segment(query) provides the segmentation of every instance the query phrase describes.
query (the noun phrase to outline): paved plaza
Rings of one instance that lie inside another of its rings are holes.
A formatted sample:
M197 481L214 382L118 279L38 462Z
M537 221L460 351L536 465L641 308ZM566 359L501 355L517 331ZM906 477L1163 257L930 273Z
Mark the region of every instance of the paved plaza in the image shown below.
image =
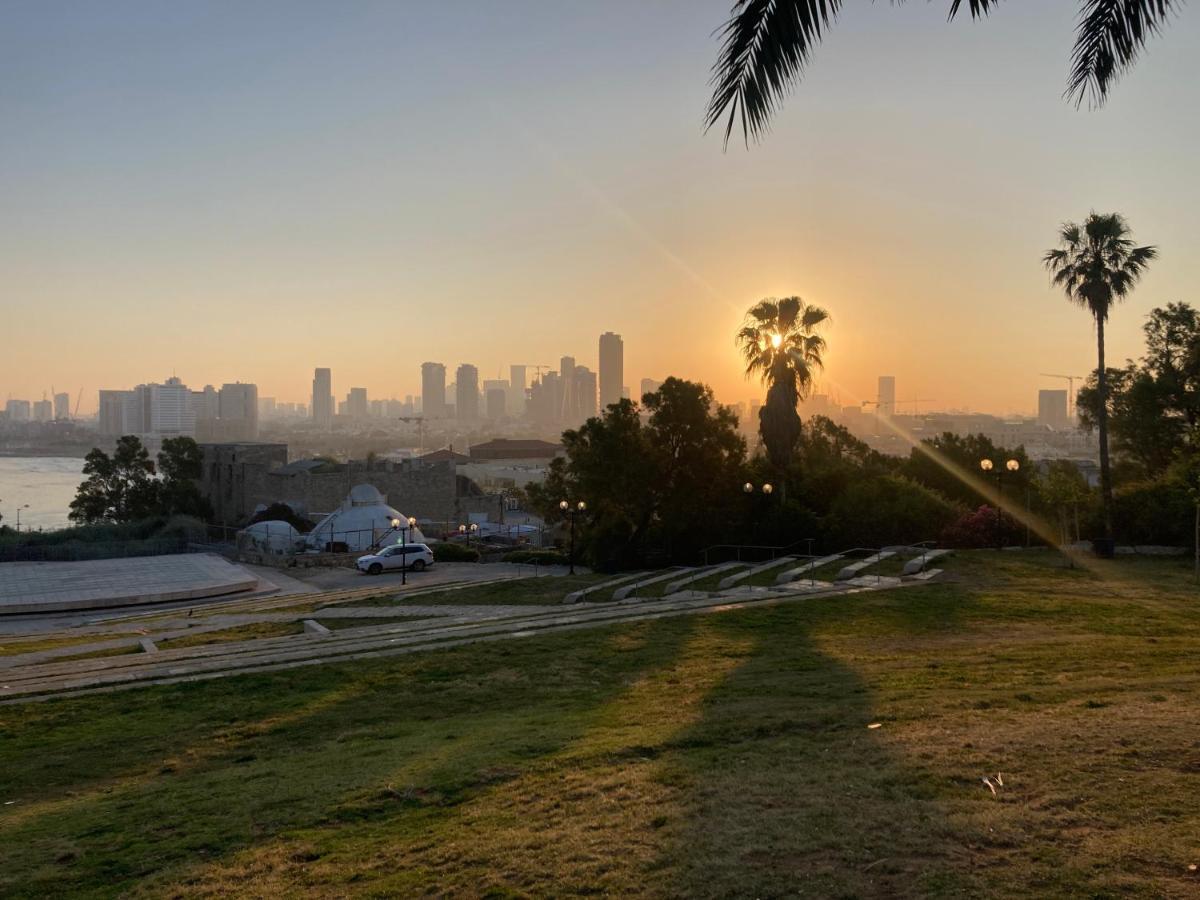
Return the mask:
M164 556L67 562L13 562L0 565L0 614L44 613L203 598L254 590L260 580L253 574L215 554L180 554Z

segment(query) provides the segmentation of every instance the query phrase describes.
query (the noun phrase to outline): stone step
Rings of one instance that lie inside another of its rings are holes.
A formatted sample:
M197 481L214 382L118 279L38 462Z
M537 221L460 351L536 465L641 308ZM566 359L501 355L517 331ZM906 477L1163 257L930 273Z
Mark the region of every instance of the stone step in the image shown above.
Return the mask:
M918 574L927 567L930 562L949 555L952 551L948 549L935 549L937 550L926 551L923 555L912 558L903 566L902 575L908 576Z
M664 591L664 596L669 596L679 591L688 585L707 578L719 573L742 567L743 563L734 561L702 567L690 573L684 577L668 583Z
M647 573L641 572L627 573L567 594L562 601L566 605L585 601L591 594L601 594L634 580L645 577Z
M855 578L862 572L869 567L896 555L895 551L882 551L845 567L835 576L835 581L848 581Z
M688 571L688 568L675 567L655 576L644 578L617 589L611 597L615 601L623 600L642 588L655 585L678 577L681 571Z
M736 573L726 577L719 582L718 589L722 590L732 588L740 582L776 567L795 561L797 557L785 556L749 568L742 572Z
M786 584L798 579L805 574L837 561L843 558L843 554L834 554L812 560L798 567L786 570L778 575L775 580L776 585Z

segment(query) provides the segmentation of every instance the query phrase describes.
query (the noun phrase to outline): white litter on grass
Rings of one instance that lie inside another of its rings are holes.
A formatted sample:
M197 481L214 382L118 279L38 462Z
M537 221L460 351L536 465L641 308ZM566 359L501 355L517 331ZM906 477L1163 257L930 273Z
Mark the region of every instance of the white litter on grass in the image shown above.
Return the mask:
M1002 777L1002 774L998 772L996 778L996 783L1003 788L1004 784Z
M867 729L877 729L882 727L882 723L876 722L874 723L868 724Z
M991 779L986 776L982 778L982 782L990 789L993 795L997 795L996 788Z

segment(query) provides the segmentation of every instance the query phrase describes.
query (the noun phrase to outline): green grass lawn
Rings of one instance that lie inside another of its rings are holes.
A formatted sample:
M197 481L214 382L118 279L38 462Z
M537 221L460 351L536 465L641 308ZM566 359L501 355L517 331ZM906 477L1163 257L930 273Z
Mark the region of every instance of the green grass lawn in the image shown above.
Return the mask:
M345 629L360 628L367 628L397 623L423 621L429 622L435 620L417 616L356 617L338 617L325 614L314 620L320 624L333 631Z
M277 637L302 633L304 624L300 621L290 622L272 622L268 621L235 626L211 631L198 631L193 634L185 634L174 638L155 640L156 645L161 649L173 649L261 638Z
M675 896L1194 897L1200 890L1200 843L1200 595L1184 562L1122 560L1069 570L1054 555L976 553L949 558L945 583L541 636L407 656L0 707L0 885L4 896L529 896L593 894ZM1004 773L995 797L981 778Z

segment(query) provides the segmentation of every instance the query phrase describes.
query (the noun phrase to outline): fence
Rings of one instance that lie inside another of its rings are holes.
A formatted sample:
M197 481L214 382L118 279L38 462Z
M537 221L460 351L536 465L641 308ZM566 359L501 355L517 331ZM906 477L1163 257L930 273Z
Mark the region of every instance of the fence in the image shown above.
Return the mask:
M0 562L65 562L164 555L191 552L192 547L186 537L120 541L72 541L56 544L0 544Z

